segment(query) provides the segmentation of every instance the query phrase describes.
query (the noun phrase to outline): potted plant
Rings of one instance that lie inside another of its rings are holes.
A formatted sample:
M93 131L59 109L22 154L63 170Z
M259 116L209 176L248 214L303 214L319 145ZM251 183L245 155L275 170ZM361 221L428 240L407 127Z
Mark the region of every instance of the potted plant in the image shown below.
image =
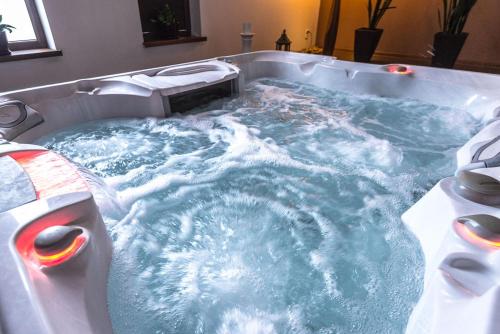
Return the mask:
M369 24L368 28L358 28L355 32L354 60L358 62L369 62L371 59L377 47L383 32L383 29L378 29L377 27L380 21L387 11L396 7L391 6L392 0L375 0L375 4L373 4L372 0L368 0L368 12Z
M12 33L12 30L16 28L8 24L3 24L2 21L2 15L0 15L0 56L10 55L11 53L8 47L8 45L7 32Z
M165 5L159 13L157 17L150 21L156 25L155 34L160 39L174 39L178 38L178 23L174 13L170 8L169 4L165 4Z
M466 23L471 10L476 3L476 0L443 0L443 11L438 10L439 25L442 31L435 34L433 47L434 49L432 60L432 66L452 69L458 57L469 34L462 31Z

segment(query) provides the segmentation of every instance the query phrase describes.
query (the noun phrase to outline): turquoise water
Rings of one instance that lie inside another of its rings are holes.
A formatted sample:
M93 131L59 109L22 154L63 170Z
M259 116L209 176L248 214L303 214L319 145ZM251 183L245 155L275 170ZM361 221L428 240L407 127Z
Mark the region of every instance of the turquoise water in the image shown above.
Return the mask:
M456 150L477 130L478 122L465 112L415 101L351 95L290 82L263 79L251 83L240 97L220 101L186 115L176 115L168 119L134 119L99 121L63 131L43 139L40 143L61 153L101 177L119 200L110 204L101 198L100 202L115 249L109 284L109 306L116 333L403 333L409 316L422 290L423 260L418 243L403 226L399 216L441 178L453 174Z

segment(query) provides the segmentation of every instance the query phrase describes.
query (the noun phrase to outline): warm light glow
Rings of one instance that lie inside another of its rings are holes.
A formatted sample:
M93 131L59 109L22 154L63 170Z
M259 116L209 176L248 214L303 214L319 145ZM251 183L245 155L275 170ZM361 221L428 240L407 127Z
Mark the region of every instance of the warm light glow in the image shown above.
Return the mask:
M9 155L27 172L35 188L37 198L44 198L73 192L90 191L89 187L84 179L80 175L74 166L63 157L51 151L26 151L22 152L16 152Z
M43 266L50 267L56 266L61 264L73 257L81 248L85 243L87 238L83 235L78 235L75 239L70 246L58 253L50 255L41 255L35 251L34 253L35 257L39 264Z
M454 226L457 234L465 240L472 244L479 246L486 246L494 248L500 248L500 240L492 240L486 239L478 235L473 231L472 231L464 224L459 222L455 222Z
M71 245L64 251L54 255L46 256L38 254L35 249L34 242L39 233L50 227L67 225L75 219L76 217L69 215L64 211L58 211L42 218L38 220L34 223L26 226L16 238L16 247L18 252L27 264L37 267L42 266L55 266L68 260L75 255L83 247L86 242L88 237L84 234L77 236Z
M75 167L63 157L51 151L22 151L8 154L27 172L34 186L36 193L38 199L74 192L90 191L88 184L80 175ZM16 247L19 253L27 264L37 266L56 266L72 258L85 244L88 237L85 235L79 235L68 248L56 254L46 256L36 253L34 246L34 242L38 234L49 227L68 225L77 218L70 212L64 211L57 211L39 219L34 223L28 225L20 232L16 239Z
M402 75L409 75L414 73L414 72L410 67L405 65L392 64L386 66L386 70L391 73Z

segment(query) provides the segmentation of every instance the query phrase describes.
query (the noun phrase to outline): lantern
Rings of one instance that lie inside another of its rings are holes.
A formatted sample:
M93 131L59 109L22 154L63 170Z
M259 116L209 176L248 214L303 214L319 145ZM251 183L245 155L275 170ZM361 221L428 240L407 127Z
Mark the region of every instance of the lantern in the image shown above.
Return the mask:
M284 29L283 32L280 37L276 42L276 50L278 50L282 51L284 47L284 51L290 51L291 43L292 43L286 33L286 29Z

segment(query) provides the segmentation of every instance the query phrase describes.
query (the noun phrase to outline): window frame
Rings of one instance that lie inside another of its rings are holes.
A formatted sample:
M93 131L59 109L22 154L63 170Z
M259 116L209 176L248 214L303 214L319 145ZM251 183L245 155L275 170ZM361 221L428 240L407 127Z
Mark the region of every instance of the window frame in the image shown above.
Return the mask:
M179 15L178 19L182 18L184 22L184 29L186 32L182 34L180 33L180 29L177 30L177 37L173 38L169 38L153 37L151 39L146 37L145 33L150 33L152 37L153 35L158 32L152 27L149 24L151 17L151 7L146 4L151 1L147 0L137 0L138 5L139 9L139 13L144 41L144 45L151 43L167 42L173 44L177 41L184 41L188 39L193 39L197 37L193 35L192 28L191 5L191 0L159 0L164 4L168 4L172 7L172 1L178 1L182 3L182 9L183 7L182 15Z
M36 5L35 0L22 0L25 2L36 39L32 40L20 41L9 41L8 46L11 51L17 51L37 49L44 49L48 48L48 44L47 40L40 16Z
M184 19L186 23L186 28L188 35L187 37L191 37L192 35L191 13L191 12L190 0L184 0L184 9L185 7L184 15Z

